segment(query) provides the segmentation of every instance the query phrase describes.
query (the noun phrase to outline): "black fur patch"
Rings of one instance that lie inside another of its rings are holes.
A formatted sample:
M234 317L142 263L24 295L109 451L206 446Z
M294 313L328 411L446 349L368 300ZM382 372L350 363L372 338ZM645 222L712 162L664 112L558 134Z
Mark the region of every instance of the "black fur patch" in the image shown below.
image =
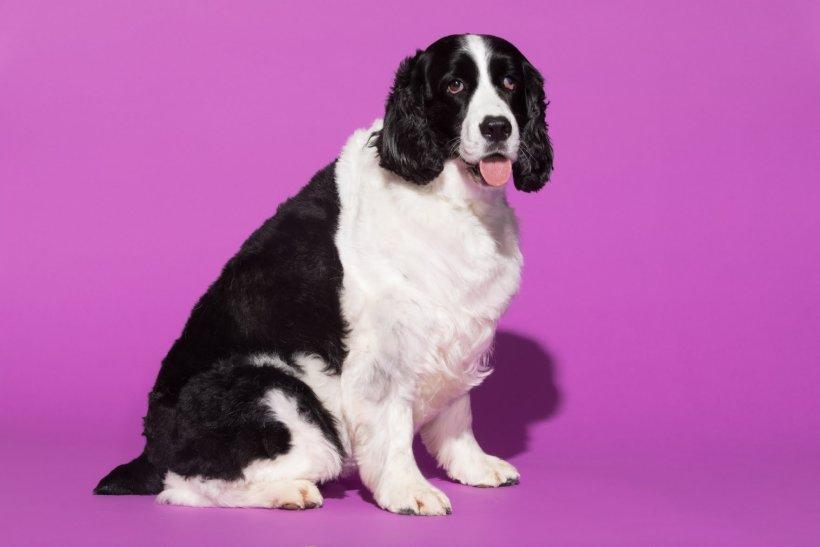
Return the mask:
M297 378L270 366L255 366L247 362L246 358L236 357L221 362L212 370L195 376L183 388L176 406L175 426L169 430L162 428L152 433L155 439L162 437L171 457L165 467L183 476L200 475L204 477L231 480L241 478L243 468L256 459L273 458L289 451L291 436L287 427L272 416L270 409L263 401L264 394L275 388L296 402L298 411L303 419L319 428L342 454L343 450L333 417L324 408L309 387Z

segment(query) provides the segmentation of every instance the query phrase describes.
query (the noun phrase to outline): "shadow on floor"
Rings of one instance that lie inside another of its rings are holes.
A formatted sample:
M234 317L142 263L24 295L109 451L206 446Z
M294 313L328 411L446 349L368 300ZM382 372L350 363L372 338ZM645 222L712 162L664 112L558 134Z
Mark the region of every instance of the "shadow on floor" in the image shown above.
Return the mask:
M528 448L528 427L553 417L557 412L561 402L561 393L555 382L555 362L548 350L535 340L513 332L502 331L497 334L492 362L495 371L483 384L470 393L474 417L474 432L479 442L487 452L503 458L509 458L521 454Z

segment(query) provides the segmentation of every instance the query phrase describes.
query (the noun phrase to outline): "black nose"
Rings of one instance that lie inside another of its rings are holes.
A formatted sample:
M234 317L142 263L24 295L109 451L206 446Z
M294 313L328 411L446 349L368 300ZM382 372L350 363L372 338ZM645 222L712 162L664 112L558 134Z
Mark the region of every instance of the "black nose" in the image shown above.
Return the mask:
M505 140L510 136L512 129L510 121L506 118L502 116L487 116L479 125L480 132L486 139L492 142L497 142Z

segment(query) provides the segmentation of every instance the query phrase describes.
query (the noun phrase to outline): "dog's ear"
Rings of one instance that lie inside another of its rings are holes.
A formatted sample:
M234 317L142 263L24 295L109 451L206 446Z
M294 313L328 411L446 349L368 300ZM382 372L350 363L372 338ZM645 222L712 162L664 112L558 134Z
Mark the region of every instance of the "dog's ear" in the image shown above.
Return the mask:
M380 166L396 173L406 180L421 184L428 183L442 171L445 159L440 147L428 122L424 107L427 90L426 78L424 74L423 51L418 51L415 56L406 58L400 65L396 73L395 81L386 103L386 109L382 129L376 133L374 143L380 159Z
M548 180L553 167L553 151L547 131L547 124L545 118L547 104L543 86L544 82L542 76L528 61L524 61L523 69L525 101L527 112L527 120L521 129L521 148L519 152L518 159L513 166L514 184L517 189L527 192L532 192L540 190Z

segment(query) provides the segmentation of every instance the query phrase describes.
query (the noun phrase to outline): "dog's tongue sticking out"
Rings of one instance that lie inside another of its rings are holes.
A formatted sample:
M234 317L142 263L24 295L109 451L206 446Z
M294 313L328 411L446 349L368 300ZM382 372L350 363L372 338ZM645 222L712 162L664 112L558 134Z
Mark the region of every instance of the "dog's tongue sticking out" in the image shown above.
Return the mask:
M501 187L509 180L512 169L512 165L510 160L502 156L491 156L480 160L479 167L480 172L485 182L491 186L496 187Z

